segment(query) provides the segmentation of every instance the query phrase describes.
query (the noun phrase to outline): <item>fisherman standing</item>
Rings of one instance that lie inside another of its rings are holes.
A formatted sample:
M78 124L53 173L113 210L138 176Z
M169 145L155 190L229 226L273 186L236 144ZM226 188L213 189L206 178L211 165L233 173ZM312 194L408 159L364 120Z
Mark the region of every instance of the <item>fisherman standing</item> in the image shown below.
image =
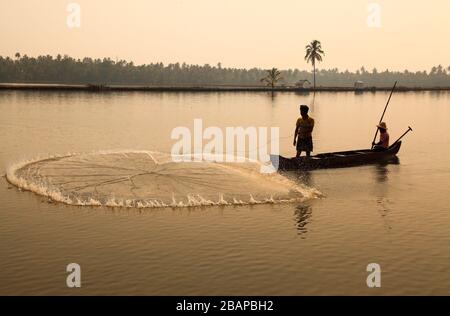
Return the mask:
M296 157L300 157L303 150L306 152L306 155L308 158L313 150L312 132L314 128L314 123L315 123L313 118L309 117L308 113L309 111L309 107L305 105L301 105L300 108L301 117L297 119L295 132L294 137L294 141L293 145L296 146L297 153Z

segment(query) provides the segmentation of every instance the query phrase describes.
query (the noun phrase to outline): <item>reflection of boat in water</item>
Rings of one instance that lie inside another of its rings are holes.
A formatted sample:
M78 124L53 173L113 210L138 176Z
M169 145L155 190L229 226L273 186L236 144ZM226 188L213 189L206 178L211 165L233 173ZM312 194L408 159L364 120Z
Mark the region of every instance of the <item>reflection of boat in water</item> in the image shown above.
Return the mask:
M396 156L400 149L401 145L401 141L395 143L386 150L384 151L374 151L369 149L338 152L319 154L311 157L289 158L284 158L286 157L271 155L271 161L274 166L278 165L278 170L307 170L333 168L339 168L355 166L368 164L388 162L395 160Z

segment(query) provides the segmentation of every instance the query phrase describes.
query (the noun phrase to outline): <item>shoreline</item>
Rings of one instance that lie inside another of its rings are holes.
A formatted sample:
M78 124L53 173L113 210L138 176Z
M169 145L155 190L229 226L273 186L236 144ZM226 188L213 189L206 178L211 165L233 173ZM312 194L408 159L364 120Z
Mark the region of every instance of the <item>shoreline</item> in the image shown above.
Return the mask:
M314 88L284 87L276 87L273 89L263 86L242 86L220 85L207 85L163 86L141 85L113 85L69 84L42 84L34 83L30 84L26 83L0 83L0 90L21 90L44 91L74 91L103 92L186 92L288 92L307 93L314 92ZM366 87L362 88L346 87L316 87L315 92L355 92L357 93L383 91L391 91L393 87ZM407 87L397 86L396 92L433 91L450 91L450 87Z

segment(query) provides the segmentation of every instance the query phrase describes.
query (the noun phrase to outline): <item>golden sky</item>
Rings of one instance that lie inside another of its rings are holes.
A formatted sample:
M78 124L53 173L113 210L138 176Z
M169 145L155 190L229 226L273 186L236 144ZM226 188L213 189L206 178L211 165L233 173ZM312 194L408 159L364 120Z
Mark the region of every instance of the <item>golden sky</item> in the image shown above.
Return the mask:
M0 0L0 55L12 56L17 52L31 56L42 54L66 54L76 57L107 57L131 60L138 64L154 62L221 63L225 66L242 67L269 67L310 69L304 60L304 47L310 40L319 39L327 55L318 67L354 70L364 65L367 69L428 70L435 65L450 66L450 0L317 0L313 1L291 0L132 0L125 1L113 0ZM74 2L80 5L80 27L69 28L67 24L67 5Z

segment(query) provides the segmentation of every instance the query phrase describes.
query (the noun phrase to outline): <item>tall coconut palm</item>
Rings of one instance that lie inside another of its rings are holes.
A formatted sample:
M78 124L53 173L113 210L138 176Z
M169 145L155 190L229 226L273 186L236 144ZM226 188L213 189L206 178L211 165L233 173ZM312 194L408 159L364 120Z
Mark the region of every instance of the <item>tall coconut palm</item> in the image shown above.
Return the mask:
M309 63L310 61L313 66L314 87L314 91L316 87L316 62L321 62L322 60L322 55L326 54L323 52L320 41L314 39L311 43L306 46L306 51L305 60Z
M281 76L281 72L276 68L271 68L273 69L267 70L267 76L263 78L259 81L264 82L265 82L268 87L269 85L272 89L273 90L275 86L279 81L283 79Z

